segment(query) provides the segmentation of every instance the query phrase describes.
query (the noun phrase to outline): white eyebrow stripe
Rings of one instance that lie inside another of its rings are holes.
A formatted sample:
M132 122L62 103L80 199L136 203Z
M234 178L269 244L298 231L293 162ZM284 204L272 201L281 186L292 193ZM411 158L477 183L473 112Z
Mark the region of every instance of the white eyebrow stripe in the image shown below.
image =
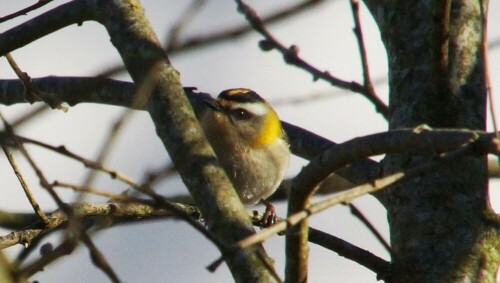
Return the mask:
M255 102L257 103L234 103L231 108L234 109L241 108L246 110L252 114L256 116L263 116L267 114L268 113L268 109L266 105L265 104L260 102Z

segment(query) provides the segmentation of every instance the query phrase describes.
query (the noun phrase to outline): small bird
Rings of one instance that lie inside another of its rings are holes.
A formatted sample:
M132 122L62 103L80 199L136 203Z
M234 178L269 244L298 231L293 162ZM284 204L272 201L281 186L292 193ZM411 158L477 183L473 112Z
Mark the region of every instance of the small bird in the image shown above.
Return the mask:
M261 226L266 227L274 223L276 218L276 214L273 205L265 200L277 189L283 179L289 164L290 152L288 140L277 115L273 108L260 96L252 90L243 88L224 90L219 95L216 100L204 100L209 107L201 116L201 125L207 138L216 154L221 165L232 182L242 202L247 205L254 204L260 201L267 207L261 222Z

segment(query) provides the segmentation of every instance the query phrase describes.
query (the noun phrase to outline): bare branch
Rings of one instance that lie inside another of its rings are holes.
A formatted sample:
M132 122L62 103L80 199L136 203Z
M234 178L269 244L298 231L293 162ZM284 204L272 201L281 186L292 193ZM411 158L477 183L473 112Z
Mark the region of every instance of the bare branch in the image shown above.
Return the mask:
M402 131L396 130L384 134L361 138L357 138L327 150L310 162L297 176L292 184L289 200L288 215L294 215L309 207L309 200L318 184L332 172L339 167L343 166L351 160L357 160L368 156L387 153L404 152L411 148L415 155L420 149L428 152L423 154L432 154L448 151L439 147L443 146L450 150L458 148L478 139L479 135L473 132L464 132L465 134L460 141L456 140L452 137L442 132L447 139L440 142L436 139L436 143L430 146L424 137L433 132L427 129L418 128L412 131ZM307 221L302 221L300 225L290 228L287 233L287 259L290 258L290 264L287 264L287 278L306 278L306 274L297 274L297 272L307 272ZM497 152L497 146L490 135L489 145L492 152ZM432 147L436 150L431 153L427 150ZM419 147L427 143L426 149ZM391 138L388 137L394 134Z
M64 106L60 100L55 100L53 96L46 96L41 92L35 88L31 85L31 79L28 74L22 71L17 64L11 55L8 52L5 56L8 62L18 77L22 82L25 90L25 94L24 96L26 101L32 103L38 99L42 100L46 103L53 109L58 109L65 112L69 109L65 106Z
M10 124L9 124L1 117L3 119L5 127L7 131L31 166L40 180L40 185L46 190L56 203L61 210L71 219L66 239L71 244L75 245L74 247L65 249L65 251L69 250L72 251L78 242L74 237L77 235L82 238L84 243L90 248L93 255L97 257L98 254L100 259L98 267L115 282L118 282L116 276L108 264L105 263L104 257L100 255L100 253L95 247L91 239L86 233L82 225L79 225L79 220L73 217L73 212L70 207L64 203L51 186L40 168L36 164L22 143L17 140ZM21 271L20 275L23 279L25 275ZM41 262L46 262L44 258L42 258ZM46 223L46 226L50 226L50 223ZM64 253L60 254L56 255L64 255ZM39 263L37 262L33 263L34 264Z
M216 30L210 33L203 35L197 35L189 37L183 41L173 46L169 44L166 51L171 56L173 56L194 50L198 48L202 48L215 45L241 37L252 32L253 28L247 24L244 25L231 27L221 30ZM313 8L328 2L324 0L306 0L308 1L303 1L279 11L266 16L262 21L266 24L270 25L287 19L295 15L308 11ZM125 66L114 66L102 72L100 75L106 77L116 74L125 70Z
M199 162L198 159L189 157L191 150L201 150L206 151L207 146L193 146L193 141L197 140L203 143L203 138L189 137L183 136L183 129L191 129L196 126L189 117L182 117L186 112L181 111L184 93L175 82L177 75L174 69L168 64L168 60L158 44L156 39L142 13L141 9L134 9L135 17L127 18L131 9L121 9L127 6L141 7L137 2L125 3L118 4L126 6L112 6L118 3L108 3L107 9L103 9L103 5L97 5L95 0L71 2L60 6L30 21L2 34L0 41L0 55L13 50L67 25L93 19L99 19L105 25L119 51L129 50L137 50L136 46L142 46L142 50L153 51L138 55L135 51L131 53L122 53L125 62L133 78L141 84L148 74L154 74L155 87L161 86L163 90L156 93L175 94L175 98L162 96L157 96L153 106L161 107L161 111L151 110L152 115L162 111L161 115L167 114L167 117L157 117L157 133L164 133L163 138L175 163L181 167L181 175L195 175L201 172L210 176L204 176L203 181L211 180L217 182L211 187L217 187L216 192L221 190L224 175L223 170L212 167L208 171L201 168L207 162ZM229 217L209 217L211 213L205 213L209 221L222 222ZM190 188L206 183L198 181L190 182L188 178L183 178ZM234 232L244 227L240 225L235 229L224 229L220 231L232 231L228 238L239 235ZM179 155L196 165L183 167L184 162L179 160ZM195 152L192 156L210 156L210 152ZM173 118L177 123L169 124L172 119L168 115L176 114L180 116ZM242 235L247 235L252 229L250 221L245 229L249 229ZM213 209L208 201L203 209L208 210ZM251 253L239 253L237 257L251 256ZM166 105L172 107L172 111L165 111ZM127 49L124 45L134 45L133 49ZM209 189L201 189L202 193L210 193ZM116 21L123 21L124 25L116 25ZM127 29L133 26L133 29L125 30L115 29L118 27ZM190 125L179 123L181 121L189 121ZM174 103L165 104L164 98ZM185 173L183 168L189 168L190 173ZM177 133L181 135L173 138L172 133ZM199 197L205 201L211 197ZM235 216L233 207L231 208L231 215ZM227 192L235 192L229 189L221 191ZM132 18L140 23L130 22ZM247 219L241 214L240 220ZM227 203L239 203L233 200ZM248 270L251 274L256 270ZM225 182L230 187L230 181ZM143 30L135 29L140 26ZM167 68L161 71L162 66ZM220 213L225 210L216 210ZM109 16L114 14L117 18ZM192 129L190 133L196 133ZM236 200L238 197L233 193ZM165 135L170 132L170 136ZM181 130L172 130L176 128ZM201 133L201 129L197 132Z
M80 103L96 103L127 107L132 107L134 98L135 86L133 83L98 77L51 77L35 78L31 80L31 84L45 93L54 97L54 99L59 99L73 106ZM20 103L27 103L24 99L24 85L18 80L0 80L0 102L4 105L10 105Z
M373 86L370 74L368 62L368 58L367 54L361 26L361 22L359 14L359 0L350 0L351 8L355 24L354 31L357 39L359 52L360 54L362 66L363 74L363 86L365 90L369 97L378 97ZM385 116L386 120L389 116Z
M128 195L116 194L106 192L98 190L99 189L92 187L83 185L77 185L64 182L56 181L55 181L50 185L56 188L56 187L63 188L67 188L72 190L78 192L95 195L105 197L110 199L111 200L121 200L123 201L131 199Z
M38 2L32 5L8 15L1 17L0 18L0 23L2 23L20 16L25 15L30 12L35 10L53 1L54 0L39 0Z
M1 146L11 166L23 189L28 200L33 208L35 212L42 222L46 225L48 225L49 221L49 220L45 214L41 209L38 203L35 198L31 192L31 191L15 161L10 151L7 147L3 146Z
M49 108L46 104L43 104L38 106L30 111L26 113L21 117L11 122L12 127L15 128L21 126L27 122L31 121L32 120L40 115L44 113L46 113Z
M118 277L116 273L100 251L98 249L87 233L83 232L80 236L80 238L85 245L86 245L89 250L91 259L93 264L104 272L112 282L117 283L122 282Z
M489 102L490 114L494 131L497 132L497 138L499 138L497 121L496 120L497 116L496 115L494 99L493 90L491 83L489 68L488 43L488 13L486 13L487 9L484 5L489 5L482 0L480 2L481 17L483 21L481 26L482 30L482 38L481 51L483 58L483 68L486 90Z
M87 102L113 105L127 107L133 107L133 96L135 92L135 87L133 83L101 78L81 77L47 77L43 78L34 78L31 83L48 94L58 97L70 105L74 105ZM333 142L304 129L282 121L283 126L291 142L291 149L294 154L306 159L311 159L327 148L336 145ZM356 184L362 183L377 176L379 169L378 163L372 160L361 160L350 164L347 168L339 170L337 173ZM23 85L17 80L0 80L0 103L7 105L18 103L23 103ZM191 88L184 88L185 91L195 111L200 112L204 110L206 106L203 100L212 98L209 94L196 92Z
M197 48L214 45L214 44L236 38L252 32L254 29L248 25L239 26L220 31L216 31L213 33L208 35L189 38L180 44L168 49L167 52L172 55ZM300 13L308 11L312 8L328 2L323 0L310 0L306 1L302 1L297 4L272 14L263 18L261 21L267 25L270 25L283 20Z
M33 213L17 213L0 210L0 227L7 229L14 230L20 230L24 229L28 226L38 221L39 221L39 217Z
M15 276L17 277L17 282L26 282L28 278L37 273L38 272L43 271L45 267L59 258L70 254L74 251L77 246L78 242L74 237L69 237L64 239L62 243L51 251L52 252L45 253L43 257L36 261L32 262L25 266L21 269L15 272Z
M288 215L286 221L282 221L264 230L241 241L233 248L245 248L254 244L263 242L270 237L280 232L287 230L287 258L294 257L292 263L300 265L295 267L292 272L288 270L293 268L287 261L287 280L291 280L290 282L300 281L307 277L307 255L302 251L308 247L302 241L308 241L307 235L303 235L296 231L308 230L307 224L303 229L304 220L311 216L320 212L334 205L348 202L360 196L380 190L384 189L397 183L411 179L433 171L460 158L470 155L481 155L485 154L489 151L496 154L499 154L498 142L490 136L466 142L466 145L448 153L440 155L436 160L408 170L404 172L398 172L393 174L356 187L347 191L339 193L316 203L309 205L302 210L297 211ZM298 242L302 243L291 248L290 244ZM301 238L297 241L291 237L299 237ZM302 277L288 277L294 275ZM288 241L292 238L291 242Z
M4 55L58 30L73 24L80 24L84 21L92 19L90 13L92 9L89 9L95 4L95 0L83 0L79 1L73 1L55 8L26 22L4 32L0 35L0 55Z
M99 163L83 157L69 150L63 145L59 146L55 146L36 140L20 136L15 137L22 143L30 143L42 147L60 154L78 161L82 163L86 167L87 167L107 173L112 179L116 179L121 181L130 186L137 189L141 186L133 180L122 173L100 164Z
M149 202L143 201L138 203L136 199L134 202L112 202L103 204L87 203L79 203L70 205L75 216L80 218L87 217L110 217L116 223L131 221L135 221L143 219L155 219L161 217L177 217L177 213L163 207L159 207ZM59 209L49 215L50 223L49 227L39 227L13 232L0 238L0 250L16 244L29 245L36 238L55 229L58 229L68 221L68 216L63 211ZM199 211L196 207L177 203L172 203L176 208L194 219L200 219L201 215ZM36 222L32 222L33 218L23 214L24 224L33 226Z
M385 240L381 234L376 228L367 218L362 212L362 211L357 208L357 206L352 203L349 203L348 206L350 209L351 213L361 221L369 230L386 250L388 253L392 255L392 250L390 246L386 240Z
M234 242L255 232L242 204L223 169L219 166L213 152L204 135L180 83L179 74L170 63L167 56L144 14L143 10L138 2L132 0L119 2L109 1L101 1L93 9L97 19L107 30L112 42L120 54L128 71L136 84L141 87L146 81L151 81L153 85L147 108L155 124L156 131L166 148L184 182L207 221L210 231L225 241ZM242 252L227 254L222 248L227 263L236 281L275 281L274 274L264 262L268 261L262 246L257 246ZM262 260L263 254L266 260Z
M36 164L22 143L17 139L12 127L4 118L4 117L0 115L0 119L2 119L4 123L4 127L5 127L8 139L12 140L16 146L20 149L21 152L27 160L30 165L35 172L40 181L40 185L46 190L60 208L64 208L65 206L64 202L60 198L54 191L45 177L42 171Z
M354 261L368 268L377 274L377 279L388 282L391 272L391 265L386 261L373 254L339 238L310 227L309 230L309 242L316 244L333 251L346 258Z
M200 10L206 2L202 0L194 0L188 5L187 9L183 12L179 18L173 25L170 29L165 46L166 46L167 51L170 55L171 50L176 49L176 47L179 43L179 37L183 28L185 28L191 20L192 21L195 17L196 13L200 11Z
M285 62L303 69L312 74L314 80L322 79L337 87L350 90L361 94L374 104L378 113L379 113L387 119L388 115L388 108L385 103L371 93L367 92L365 88L358 83L345 81L335 77L326 71L321 71L305 61L298 56L298 47L294 45L287 47L281 43L265 28L263 23L254 10L240 0L235 0L238 5L238 10L245 15L246 18L252 27L265 38L259 44L262 50L269 51L275 49L282 53Z

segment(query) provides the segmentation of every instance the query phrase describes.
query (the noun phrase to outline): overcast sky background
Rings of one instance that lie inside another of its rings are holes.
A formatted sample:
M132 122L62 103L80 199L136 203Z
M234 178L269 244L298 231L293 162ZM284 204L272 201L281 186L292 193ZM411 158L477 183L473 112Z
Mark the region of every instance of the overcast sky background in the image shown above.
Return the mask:
M169 58L181 75L182 83L216 95L223 89L238 87L252 88L274 104L281 119L305 128L336 142L342 142L356 137L387 130L386 122L362 96L337 89L324 82L313 82L312 77L303 71L283 63L282 56L276 52L263 53L256 44L262 38L255 34ZM227 266L221 266L213 275L204 268L219 256L219 251L185 223L174 221L156 222L110 229L95 235L94 240L121 279L128 282L232 282ZM272 33L286 45L297 44L301 57L315 66L343 79L361 81L361 71L356 41L352 31L353 21L348 0L336 0L320 5L308 12L269 27ZM121 62L104 29L96 23L86 22L81 26L74 25L54 33L12 53L20 67L33 78L51 75L64 76L92 76ZM67 113L52 110L19 129L17 133L56 145L65 145L69 149L88 158L96 156L106 134L123 109L117 107L83 104L71 108ZM148 113L136 112L122 133L105 164L139 181L146 171L161 167L169 162L168 156L156 135ZM338 206L311 218L311 226L333 234L388 260L388 255L359 221L350 215L347 208ZM333 253L311 244L309 282L376 282L375 274ZM108 282L107 278L91 264L86 248L80 248L73 255L63 258L32 278L44 282ZM236 12L234 1L212 1L206 3L199 14L184 31L183 36L202 34L245 23L244 18ZM371 70L378 95L387 102L386 73L386 55L373 20L363 6L361 13ZM50 180L78 183L86 176L86 171L81 164L35 147L28 147L35 159L44 170ZM181 0L141 1L159 38L164 40L172 23L177 20L189 1ZM5 157L0 154L0 177L3 191L0 200L0 210L30 212L30 207ZM495 94L500 90L500 40L500 1L490 1L489 32L491 77ZM374 198L367 196L354 201L388 238L387 223L384 210ZM18 158L23 173L28 176L35 195L45 210L55 209L55 204L41 188L26 162ZM276 261L276 268L281 275L284 269L284 237L274 237L265 244L268 252ZM177 177L157 185L156 190L167 196L187 192ZM248 1L261 15L267 15L292 1ZM67 1L55 1L38 11L0 25L1 32ZM35 3L35 1L5 1L0 1L0 17ZM100 174L95 186L117 194L127 187ZM34 106L19 105L14 107L0 106L0 112L12 121ZM500 190L498 181L492 181L490 191L495 209L500 212ZM0 78L16 78L3 56L0 60ZM294 157L288 176L294 176L306 162ZM286 103L295 98L314 97L318 95L326 96L298 103ZM286 205L278 204L278 215L286 216ZM74 198L72 193L59 190L68 202ZM9 255L15 255L21 247L7 249ZM118 79L131 80L127 75L119 75ZM48 240L57 244L57 236ZM105 198L91 199L105 203ZM496 99L496 108L500 110L500 102ZM9 232L0 229L1 234Z

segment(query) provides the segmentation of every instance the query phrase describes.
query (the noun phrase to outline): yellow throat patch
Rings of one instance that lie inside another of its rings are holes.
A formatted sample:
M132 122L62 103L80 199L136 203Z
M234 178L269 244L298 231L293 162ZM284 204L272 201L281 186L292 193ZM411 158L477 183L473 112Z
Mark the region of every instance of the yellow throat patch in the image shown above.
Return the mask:
M281 123L277 115L274 110L270 110L272 111L267 116L264 123L261 135L256 138L254 142L254 146L258 147L262 147L270 144L276 141L282 134Z

